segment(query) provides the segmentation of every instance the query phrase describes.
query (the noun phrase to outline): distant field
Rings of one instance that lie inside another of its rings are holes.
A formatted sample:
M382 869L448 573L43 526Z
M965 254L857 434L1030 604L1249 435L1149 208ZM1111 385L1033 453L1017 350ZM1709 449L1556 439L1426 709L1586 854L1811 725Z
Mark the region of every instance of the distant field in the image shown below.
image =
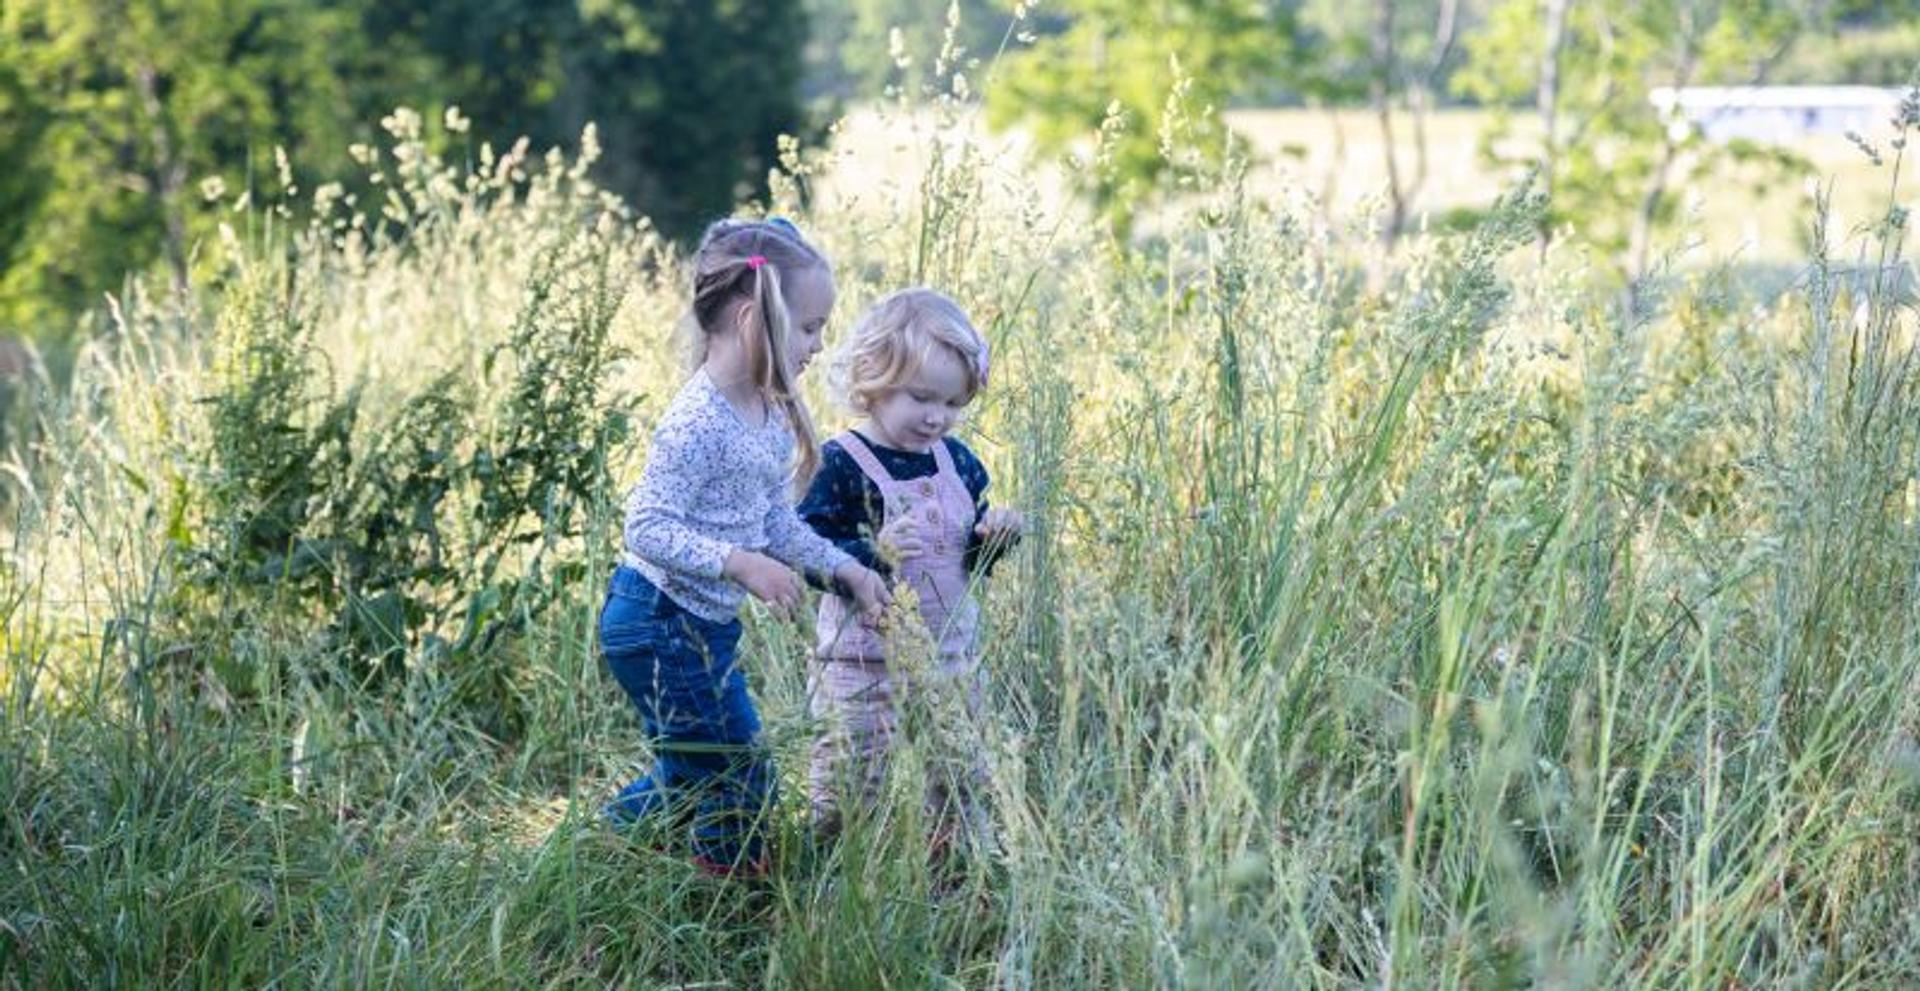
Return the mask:
M1376 119L1367 111L1245 110L1228 113L1228 120L1271 165L1265 173L1277 187L1291 180L1330 197L1337 211L1349 212L1369 197L1383 196L1387 180L1382 136ZM1806 179L1776 181L1764 193L1756 188L1764 176L1759 167L1742 167L1698 178L1688 175L1694 164L1684 162L1675 172L1674 190L1696 205L1687 229L1702 242L1698 260L1717 260L1735 253L1756 262L1783 262L1802 257L1810 208ZM1434 114L1428 124L1429 176L1414 213L1488 204L1502 185L1479 147L1494 115L1481 110L1448 110ZM1832 180L1838 229L1844 230L1868 217L1886 198L1887 168L1876 168L1841 136L1813 136L1793 149L1812 163L1812 177ZM1402 177L1412 176L1415 156L1409 117L1395 117ZM1530 116L1519 119L1519 135L1503 152L1521 155L1538 133L1538 120Z
M1804 257L1811 206L1808 179L1832 180L1837 232L1845 232L1876 212L1886 201L1887 168L1877 168L1841 136L1818 136L1793 149L1813 164L1810 176L1774 180L1769 189L1758 188L1764 174L1756 167L1741 167L1702 178L1691 175L1691 162L1676 168L1673 186L1689 216L1685 240L1698 242L1684 263L1709 264L1732 258L1763 265L1791 264ZM1256 152L1255 189L1275 197L1304 193L1332 204L1332 215L1342 220L1383 199L1387 180L1379 122L1366 110L1231 110L1226 118ZM838 161L819 186L858 203L912 190L899 177L918 177L926 137L938 129L929 119L909 120L862 109L846 118L835 146ZM1486 205L1502 190L1503 181L1481 151L1482 135L1493 125L1493 114L1479 110L1445 110L1428 120L1429 176L1414 201L1412 217ZM1031 145L1022 134L982 136L977 126L969 128L976 142L1008 156L1001 165L1010 173ZM1023 187L1038 184L1049 204L1061 194L1059 169L1025 166L1016 175ZM1403 180L1413 176L1415 157L1410 117L1395 118ZM1537 133L1537 120L1523 115L1505 152L1521 156ZM1684 240L1670 233L1666 245Z

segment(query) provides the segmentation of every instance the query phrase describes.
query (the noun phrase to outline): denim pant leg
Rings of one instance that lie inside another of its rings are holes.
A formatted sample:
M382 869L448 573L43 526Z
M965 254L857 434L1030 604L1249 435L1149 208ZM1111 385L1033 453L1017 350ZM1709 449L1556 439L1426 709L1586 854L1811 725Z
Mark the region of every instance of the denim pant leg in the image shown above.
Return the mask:
M760 738L760 721L747 689L745 678L729 657L726 672L713 699L717 718L713 745L680 758L699 768L706 781L691 827L695 854L722 865L757 862L761 858L766 818L770 810L774 791L772 766Z
M760 723L735 660L741 628L738 622L716 623L686 612L635 572L624 568L616 571L600 621L601 643L611 672L636 705L656 760L650 772L626 788L606 810L610 818L629 821L663 814L691 818L695 853L723 865L759 859L759 826L772 794L772 772L759 741Z
M610 577L607 595L598 620L599 647L608 669L639 711L649 738L653 733L655 703L659 693L662 655L674 649L673 622L658 615L660 593L636 572L621 567ZM602 813L616 824L629 824L660 816L681 816L686 810L677 801L670 782L651 769L625 787Z

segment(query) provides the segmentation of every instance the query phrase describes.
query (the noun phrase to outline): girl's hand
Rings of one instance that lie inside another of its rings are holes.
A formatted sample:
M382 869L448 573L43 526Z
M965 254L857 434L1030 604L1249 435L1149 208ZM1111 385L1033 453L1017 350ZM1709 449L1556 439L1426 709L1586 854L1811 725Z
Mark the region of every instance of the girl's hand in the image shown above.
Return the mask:
M793 570L766 555L737 548L730 552L723 566L723 576L740 584L751 594L767 604L784 617L789 617L802 601L803 587L801 580Z
M877 538L880 552L893 560L904 560L922 555L925 550L924 542L918 531L918 526L913 516L903 515L884 526Z
M1010 542L1024 533L1025 523L1024 516L1019 511L1009 508L993 507L978 522L974 529L975 533L989 546Z
M886 607L891 603L892 597L884 579L875 572L856 561L849 560L836 569L834 576L839 585L852 595L863 617L871 622L878 622L883 618Z

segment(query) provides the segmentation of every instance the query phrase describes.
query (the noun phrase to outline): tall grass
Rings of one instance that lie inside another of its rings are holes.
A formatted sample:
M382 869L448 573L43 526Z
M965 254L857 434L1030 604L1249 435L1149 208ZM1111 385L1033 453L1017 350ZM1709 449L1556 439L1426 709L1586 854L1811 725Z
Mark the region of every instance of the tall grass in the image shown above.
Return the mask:
M1237 165L1183 157L1184 191L1139 243L1043 203L1023 175L966 144L929 143L927 169L897 190L804 199L814 162L795 152L771 206L797 216L837 260L843 315L905 281L946 287L979 317L997 348L995 385L966 431L996 474L991 497L1030 512L1033 532L984 589L995 852L947 892L929 878L912 780L939 762L903 761L889 814L819 847L791 796L774 816L779 864L766 885L720 883L597 826L591 812L644 756L635 719L593 655L590 630L617 537L616 504L675 371L666 332L680 304L678 260L571 160L483 152L452 166L429 149L458 139L396 114L391 145L362 155L381 180L295 206L262 192L193 301L126 297L8 472L0 748L0 985L630 986L1893 987L1920 982L1920 786L1914 333L1896 208L1865 240L1871 265L1835 265L1847 245L1812 215L1819 251L1785 297L1743 300L1710 277L1676 277L1630 298L1588 286L1577 255L1518 251L1541 204L1517 191L1474 233L1420 240L1396 260L1317 225L1310 207L1253 199ZM790 797L805 763L804 631L753 612L746 652Z

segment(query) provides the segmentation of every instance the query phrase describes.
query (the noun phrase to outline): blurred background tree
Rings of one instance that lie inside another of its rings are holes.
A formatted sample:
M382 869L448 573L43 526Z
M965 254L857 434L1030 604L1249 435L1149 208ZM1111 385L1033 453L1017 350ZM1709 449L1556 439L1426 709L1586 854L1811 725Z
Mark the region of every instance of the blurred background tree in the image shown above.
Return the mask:
M1399 237L1430 174L1427 124L1450 73L1458 66L1462 25L1474 10L1467 0L1309 0L1302 7L1300 49L1292 81L1298 96L1318 106L1366 105L1379 131L1386 177L1386 215L1382 218L1381 235L1390 246ZM1402 145L1410 145L1411 159L1402 170Z
M1294 3L1238 0L1067 0L1057 6L1070 17L1069 27L1020 51L987 97L990 120L997 126L1028 126L1042 152L1059 154L1105 129L1105 160L1095 167L1074 170L1084 192L1106 213L1118 231L1125 232L1143 199L1150 195L1170 164L1162 150L1169 126L1190 128L1181 145L1222 153L1216 110L1241 93L1290 79L1298 25ZM1178 85L1186 116L1168 116L1168 103Z
M9 162L0 196L0 326L57 327L120 283L123 274L161 262L171 282L185 282L194 238L206 230L193 185L219 171L245 171L278 144L292 153L340 154L353 112L343 80L341 52L363 51L349 12L316 4L284 4L245 0L169 0L128 4L111 0L21 0L0 9L0 99L9 125L0 131Z
M1542 238L1572 228L1632 275L1648 268L1656 235L1676 219L1677 189L1717 168L1759 162L1745 174L1793 175L1792 154L1747 143L1715 145L1665 124L1646 97L1658 85L1757 82L1905 84L1920 56L1919 0L1039 0L451 0L430 4L343 0L9 0L0 10L0 320L0 337L59 338L129 274L157 272L176 285L190 274L199 244L242 190L279 194L282 148L300 188L357 175L346 147L378 140L375 121L402 104L435 121L457 104L474 130L434 136L455 158L526 135L536 148L572 145L593 121L605 151L596 177L677 238L762 191L782 133L809 137L841 110L923 86L948 36L971 57L992 62L985 115L993 127L1025 129L1044 157L1102 149L1101 167L1072 171L1082 193L1121 230L1170 183L1169 145L1219 155L1227 134L1212 107L1323 107L1338 144L1363 129L1385 175L1381 233L1388 244L1432 209L1427 125L1440 108L1479 107L1489 183L1537 166L1554 197Z
M283 149L300 187L351 174L346 150L351 141L373 141L373 123L396 105L411 105L435 120L446 106L459 105L475 126L470 140L503 147L524 134L539 148L575 143L587 122L597 122L605 153L599 178L644 209L667 234L685 236L763 187L781 133L805 134L810 125L799 95L808 14L801 0L705 0L701 2L609 0L455 0L427 5L357 0L16 0L0 8L0 144L10 166L0 181L0 336L61 337L126 274L158 267L176 284L185 282L197 242L217 221L200 183L218 178L230 194L278 175L275 147Z
M1635 279L1650 270L1653 233L1673 220L1680 181L1728 174L1729 165L1757 165L1761 183L1803 169L1793 152L1748 141L1712 142L1692 130L1670 127L1647 97L1654 88L1702 85L1761 85L1777 82L1797 51L1807 51L1798 82L1860 82L1841 56L1871 37L1871 47L1897 46L1916 8L1909 0L1881 3L1816 0L1650 0L1630 4L1597 0L1495 0L1467 44L1467 60L1453 82L1458 95L1496 108L1495 123L1482 138L1493 164L1536 166L1552 204L1540 237L1543 245L1558 227L1575 226L1585 239L1618 257L1624 275ZM1518 159L1503 159L1491 149L1515 134L1516 110L1531 109L1539 122L1536 150Z
M1015 18L1006 0L851 0L811 0L809 11L812 23L807 92L811 97L845 101L881 96L889 86L912 78L912 70L932 66L946 40L952 14L954 42L970 57L991 59L1012 41ZM896 63L901 57L910 64L905 72Z
M1758 84L1769 80L1772 70L1822 14L1820 0L1656 0L1626 5L1588 0L1500 0L1491 7L1485 27L1469 40L1467 65L1455 82L1460 92L1507 111L1531 101L1541 125L1537 151L1520 161L1536 165L1553 207L1540 236L1544 244L1557 225L1574 224L1598 244L1626 255L1628 275L1638 275L1647 269L1651 230L1672 213L1673 169L1686 151L1699 168L1719 168L1729 161L1766 155L1764 150L1740 141L1718 146L1668 126L1648 99L1650 89L1714 83ZM1512 134L1513 114L1503 111L1487 136L1488 147Z
M799 95L809 17L801 0L722 0L663 2L624 0L453 0L427 5L369 3L364 14L368 37L401 39L420 54L399 63L415 73L392 81L384 98L421 104L454 103L494 142L526 134L537 148L572 144L589 122L596 123L606 155L597 174L605 185L642 206L653 221L671 236L686 237L762 188L780 134L805 134L809 126Z

